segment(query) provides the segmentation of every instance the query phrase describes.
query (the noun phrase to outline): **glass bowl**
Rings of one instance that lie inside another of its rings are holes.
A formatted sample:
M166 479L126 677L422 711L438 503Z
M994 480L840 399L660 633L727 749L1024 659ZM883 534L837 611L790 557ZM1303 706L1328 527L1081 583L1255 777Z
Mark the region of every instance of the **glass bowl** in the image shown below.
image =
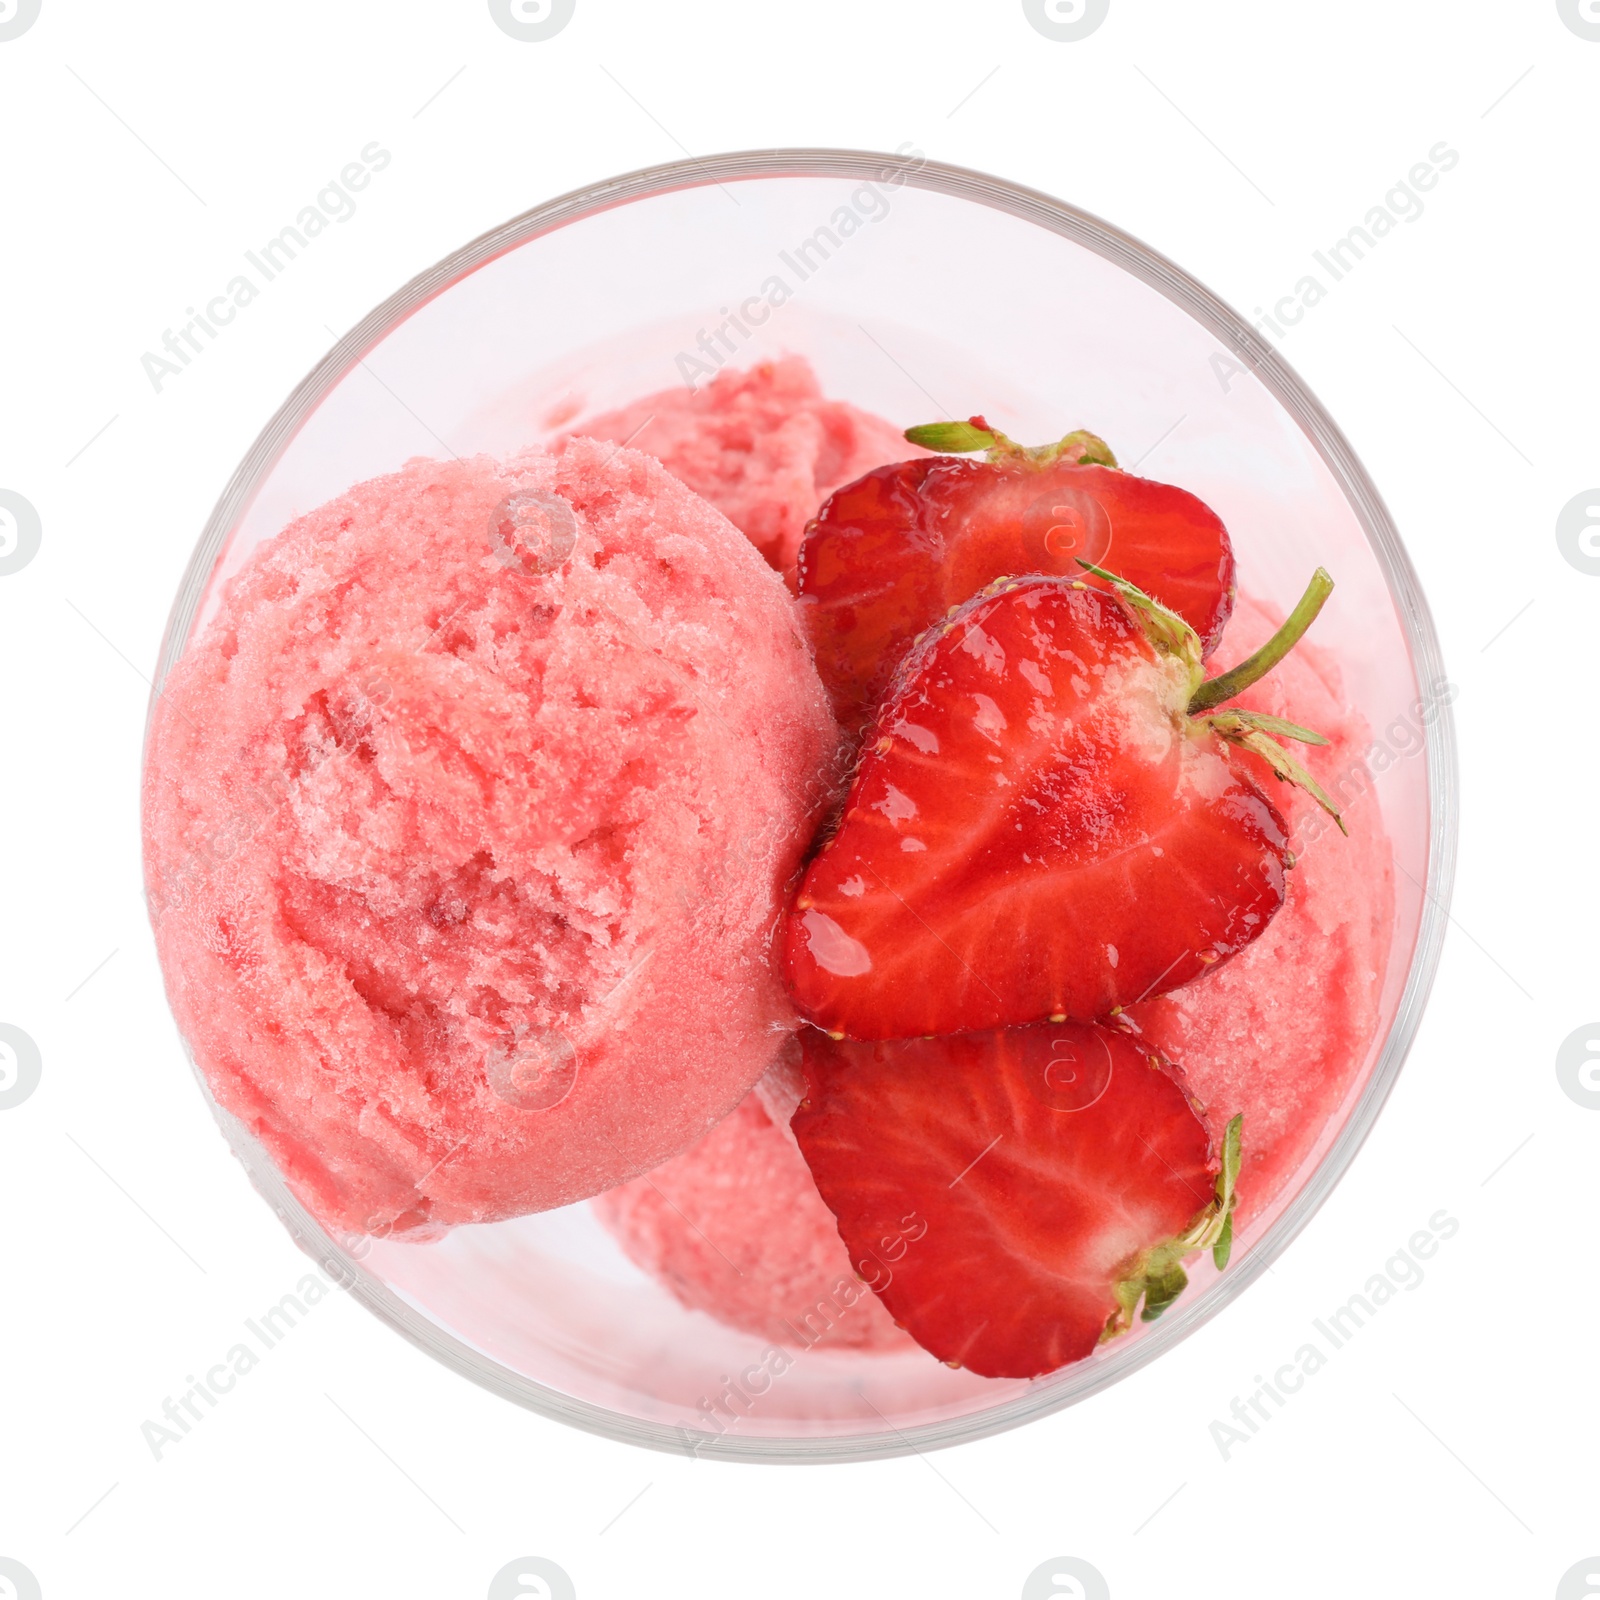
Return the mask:
M1318 563L1336 572L1340 587L1314 635L1341 663L1348 698L1400 753L1372 782L1395 851L1395 899L1390 962L1378 979L1381 1024L1343 1106L1276 1203L1243 1232L1224 1275L1204 1264L1176 1308L1079 1364L1035 1381L984 1380L921 1354L804 1353L748 1407L718 1408L729 1377L759 1368L768 1345L685 1308L626 1259L584 1205L493 1225L463 1227L433 1245L331 1238L294 1198L261 1147L223 1110L216 1112L233 1149L300 1245L378 1316L454 1370L533 1410L636 1445L743 1460L810 1461L879 1458L980 1437L1063 1408L1131 1374L1212 1317L1268 1267L1324 1201L1370 1130L1411 1045L1440 951L1455 845L1455 774L1448 697L1437 642L1417 579L1381 499L1333 421L1262 337L1204 287L1139 242L1058 199L903 152L754 151L675 163L616 178L541 206L484 235L404 287L339 342L269 422L222 495L188 567L164 640L155 693L213 608L220 583L293 516L416 455L512 451L638 396L787 351L808 356L827 394L905 424L982 411L1009 435L1035 443L1084 425L1112 441L1123 463L1195 491L1224 516L1252 593L1287 609Z

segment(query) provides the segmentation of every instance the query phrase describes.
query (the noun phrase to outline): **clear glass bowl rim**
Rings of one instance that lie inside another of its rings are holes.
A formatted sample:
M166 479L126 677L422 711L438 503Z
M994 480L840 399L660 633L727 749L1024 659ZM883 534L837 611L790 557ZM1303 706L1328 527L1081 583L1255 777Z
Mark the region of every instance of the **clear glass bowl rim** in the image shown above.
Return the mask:
M745 179L807 177L891 180L996 208L1067 238L1140 278L1207 328L1268 388L1310 439L1355 512L1388 582L1420 684L1443 680L1443 659L1425 596L1383 500L1340 429L1281 355L1226 303L1162 255L1114 226L1059 199L997 177L919 157L857 150L782 148L710 155L645 168L581 188L524 212L455 251L399 289L346 334L299 384L257 437L219 497L184 574L164 635L150 705L152 713L167 674L185 649L217 556L302 424L355 366L411 313L477 268L545 233L605 210L674 190ZM1416 945L1396 1016L1364 1091L1310 1179L1245 1257L1191 1304L1170 1312L1120 1355L1049 1377L1022 1394L961 1417L869 1434L808 1438L689 1437L684 1429L637 1419L544 1386L506 1367L440 1328L370 1273L297 1202L261 1146L215 1102L197 1069L197 1077L235 1152L300 1247L367 1308L425 1352L483 1387L539 1414L611 1439L674 1453L729 1460L796 1464L883 1459L985 1438L1089 1398L1161 1355L1219 1312L1269 1268L1311 1219L1346 1172L1391 1092L1414 1040L1440 958L1455 867L1459 783L1453 721L1446 703L1424 728L1430 818L1428 862Z

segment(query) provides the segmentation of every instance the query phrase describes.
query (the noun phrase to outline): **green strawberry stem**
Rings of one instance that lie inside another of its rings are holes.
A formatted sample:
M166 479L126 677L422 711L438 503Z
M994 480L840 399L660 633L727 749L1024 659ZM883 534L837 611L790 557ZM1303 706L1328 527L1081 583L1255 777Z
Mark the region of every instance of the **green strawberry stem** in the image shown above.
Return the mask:
M1078 565L1108 583L1137 616L1152 644L1164 654L1175 656L1189 665L1192 686L1186 710L1224 739L1263 758L1278 779L1300 786L1335 820L1343 834L1349 834L1336 805L1308 771L1273 735L1309 744L1328 744L1325 737L1277 716L1234 708L1211 710L1266 676L1295 646L1320 611L1334 585L1327 572L1319 567L1294 611L1266 644L1237 666L1211 680L1204 680L1199 637L1180 616L1119 576L1080 558Z
M1265 676L1294 648L1318 615L1335 585L1325 569L1318 567L1299 602L1279 629L1260 649L1228 671L1200 684L1190 699L1188 710L1193 714L1209 710L1236 696Z
M910 442L923 448L943 453L968 453L992 449L1000 436L981 424L982 418L966 422L960 421L940 422L906 428L903 436Z
M1053 444L1037 447L1024 447L989 425L983 416L975 416L965 421L940 422L907 428L903 436L914 445L941 453L958 454L986 451L989 462L1023 461L1039 466L1046 466L1064 458L1078 465L1096 464L1114 468L1118 463L1106 442L1086 430L1075 430Z
M1142 1300L1141 1320L1154 1322L1182 1293L1189 1283L1182 1260L1198 1250L1210 1248L1217 1271L1226 1268L1231 1252L1237 1181L1241 1163L1242 1114L1237 1114L1226 1125L1215 1194L1182 1234L1138 1254L1113 1290L1118 1304L1101 1335L1103 1341L1127 1331Z

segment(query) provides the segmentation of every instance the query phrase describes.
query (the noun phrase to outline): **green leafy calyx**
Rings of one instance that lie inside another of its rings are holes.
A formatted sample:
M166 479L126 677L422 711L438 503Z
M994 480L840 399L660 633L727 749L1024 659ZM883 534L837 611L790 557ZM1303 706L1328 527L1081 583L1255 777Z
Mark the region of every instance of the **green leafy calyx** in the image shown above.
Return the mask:
M1137 1255L1114 1287L1117 1308L1108 1319L1101 1341L1123 1334L1131 1327L1136 1309L1143 1321L1155 1321L1183 1292L1189 1283L1183 1259L1202 1249L1210 1249L1217 1271L1226 1268L1231 1252L1236 1189L1242 1150L1242 1113L1232 1117L1225 1130L1215 1194L1183 1233Z
M1211 679L1204 679L1199 638L1182 618L1131 583L1102 568L1080 559L1079 566L1110 584L1139 621L1155 649L1183 661L1191 674L1187 710L1192 718L1210 727L1218 736L1261 757L1278 779L1300 787L1335 820L1342 832L1348 833L1337 806L1304 765L1279 742L1283 737L1307 744L1327 745L1326 737L1285 719L1266 714L1234 708L1215 710L1268 674L1299 643L1333 590L1333 581L1324 569L1318 568L1300 601L1271 639L1239 665Z

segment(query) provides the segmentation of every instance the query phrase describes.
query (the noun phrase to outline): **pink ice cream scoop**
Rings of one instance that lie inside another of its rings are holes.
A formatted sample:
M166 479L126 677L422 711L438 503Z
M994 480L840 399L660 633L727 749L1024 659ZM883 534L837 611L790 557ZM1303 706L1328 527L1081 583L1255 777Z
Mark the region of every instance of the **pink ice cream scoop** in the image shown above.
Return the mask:
M789 1047L775 1067L722 1123L689 1148L653 1172L596 1198L591 1206L631 1259L665 1285L680 1302L738 1329L781 1345L887 1351L916 1348L860 1278L787 1124L802 1092L797 1050Z
M153 716L144 777L145 881L173 1012L215 1097L258 1136L304 1202L330 1227L406 1236L558 1206L592 1195L659 1164L701 1136L742 1099L794 1023L768 948L785 889L829 787L837 736L786 591L749 543L723 516L641 453L579 439L557 456L413 462L302 517L251 556L164 687Z
M810 365L803 357L789 356L744 370L725 370L699 391L677 386L581 423L582 434L627 443L654 456L684 483L718 507L745 534L777 571L792 573L806 524L833 490L876 467L928 453L909 444L893 425L849 404L824 398Z
M1327 736L1328 747L1295 746L1296 752L1345 811L1348 839L1302 790L1286 784L1273 786L1270 797L1289 823L1296 864L1288 874L1287 900L1261 937L1204 979L1128 1010L1146 1037L1181 1066L1190 1086L1218 1127L1237 1111L1244 1115L1238 1215L1242 1224L1267 1207L1330 1128L1347 1094L1360 1079L1379 1027L1381 978L1387 965L1394 915L1392 850L1363 765L1372 736L1363 717L1349 709L1333 659L1312 642L1303 642L1264 679L1238 698L1237 705L1287 718ZM1212 670L1222 670L1260 647L1282 621L1281 615L1241 594Z

